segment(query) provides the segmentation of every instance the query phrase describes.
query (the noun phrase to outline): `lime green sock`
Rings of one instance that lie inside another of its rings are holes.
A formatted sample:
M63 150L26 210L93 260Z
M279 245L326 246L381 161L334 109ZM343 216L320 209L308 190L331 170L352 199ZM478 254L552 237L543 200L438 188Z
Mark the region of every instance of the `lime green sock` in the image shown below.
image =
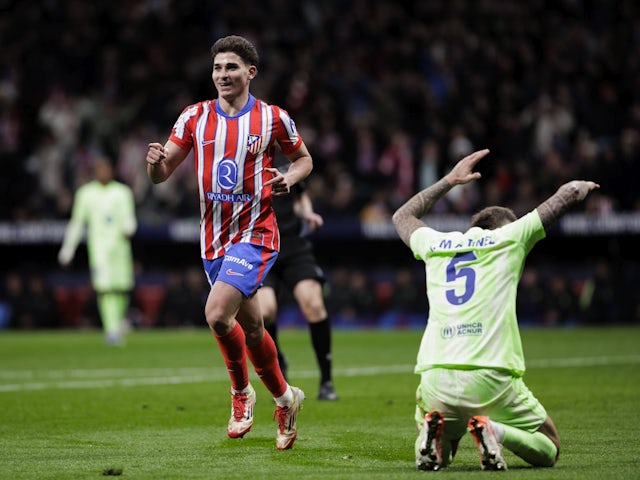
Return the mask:
M504 429L504 436L501 442L504 446L518 456L534 466L553 467L557 452L556 446L547 436L540 432L530 433L507 425L501 424Z
M110 293L102 293L98 295L98 305L104 330L108 334L113 334L117 335L121 333L128 303L128 298L126 294L108 292Z

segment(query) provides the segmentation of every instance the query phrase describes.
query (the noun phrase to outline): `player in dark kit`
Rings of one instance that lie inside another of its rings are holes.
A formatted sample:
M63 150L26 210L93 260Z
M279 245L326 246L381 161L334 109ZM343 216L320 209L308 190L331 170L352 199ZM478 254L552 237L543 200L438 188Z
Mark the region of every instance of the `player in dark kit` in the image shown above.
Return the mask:
M276 318L279 294L284 287L291 292L308 323L312 343L320 372L319 400L338 400L332 379L331 336L331 324L325 304L323 294L324 274L315 257L312 242L306 237L307 233L321 227L323 223L322 217L313 211L312 203L305 189L305 182L300 182L291 188L291 194L287 196L274 197L273 204L281 237L281 248L279 256L264 282L264 286L257 291L263 313L265 328L272 336L278 350L278 358L283 374L287 375L287 363L278 343ZM278 155L275 163L278 165Z

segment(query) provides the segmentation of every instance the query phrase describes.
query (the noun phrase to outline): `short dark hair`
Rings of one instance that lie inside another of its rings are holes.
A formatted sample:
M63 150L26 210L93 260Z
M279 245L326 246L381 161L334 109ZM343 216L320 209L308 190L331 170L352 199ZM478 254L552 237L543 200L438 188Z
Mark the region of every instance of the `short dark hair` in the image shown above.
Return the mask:
M211 48L211 57L213 61L218 53L227 52L231 52L237 54L246 64L258 67L259 61L259 55L254 45L243 37L235 35L231 35L218 39Z
M471 227L479 227L479 228L492 230L503 226L516 220L517 218L513 210L505 207L495 206L491 206L483 209L471 217Z

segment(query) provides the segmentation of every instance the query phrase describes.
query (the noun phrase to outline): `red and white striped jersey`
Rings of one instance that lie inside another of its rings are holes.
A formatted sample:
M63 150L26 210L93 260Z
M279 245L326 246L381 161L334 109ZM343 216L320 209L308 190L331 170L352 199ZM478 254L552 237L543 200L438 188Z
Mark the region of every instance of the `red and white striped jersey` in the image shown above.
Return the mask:
M270 105L250 95L247 105L236 116L230 116L223 112L216 100L200 102L185 108L173 127L169 140L185 150L193 148L195 169L199 187L200 209L200 235L201 257L211 260L223 256L228 246L241 241L261 245L279 251L279 234L272 204L271 188L262 186L271 176L264 168L273 166L276 141L284 155L291 153L300 147L302 140L296 131L295 124L286 111L276 106Z

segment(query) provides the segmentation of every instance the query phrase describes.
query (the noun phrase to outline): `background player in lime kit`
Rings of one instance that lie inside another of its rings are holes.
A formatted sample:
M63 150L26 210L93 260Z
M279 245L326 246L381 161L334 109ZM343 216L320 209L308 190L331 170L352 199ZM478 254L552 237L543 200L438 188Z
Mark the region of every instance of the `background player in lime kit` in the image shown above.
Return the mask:
M258 375L275 400L277 407L275 414L277 420L276 445L281 450L291 448L297 436L296 419L304 397L303 391L286 383L278 364L276 347L270 336L264 329L259 302L255 294L277 257L280 239L272 202L272 195L288 194L291 186L308 176L312 169L312 159L287 112L253 97L249 91L250 82L257 74L258 54L253 45L244 38L232 35L217 40L211 48L213 64L212 78L219 98L187 106L177 120L165 145L150 143L146 159L148 175L155 184L166 180L192 149L200 194L201 238L201 257L211 288L205 307L206 320L218 343L231 379L232 408L227 430L229 438L243 437L252 427L256 393L249 381L246 355L250 358ZM288 170L283 174L272 166L277 147L291 162Z
M287 363L277 339L277 328L276 319L278 307L278 295L283 288L290 291L298 304L308 324L312 344L320 372L320 383L317 399L332 401L338 399L332 380L331 323L324 300L323 292L324 274L315 257L311 241L306 237L306 233L316 230L323 225L323 218L313 210L313 205L305 187L305 182L301 182L292 189L291 195L274 198L273 206L275 211L281 236L281 248L276 263L265 280L264 286L257 292L263 312L265 326L276 344L280 366L286 377ZM277 167L282 168L279 154L276 158Z
M439 232L427 226L421 219L454 186L469 183L481 176L472 169L489 151L481 150L461 159L445 177L411 198L393 214L393 221L400 238L410 247L416 258L426 263L427 294L430 307L429 317L419 350L415 372L422 376L417 392L416 421L420 432L416 442L416 465L421 470L437 470L448 465L455 454L460 439L468 429L478 446L483 469L498 470L507 469L502 453L502 444L533 466L554 466L559 453L558 432L541 404L526 387L522 379L525 367L515 308L517 288L526 257L535 243L545 237L546 230L571 207L600 186L590 181L572 181L560 187L556 193L529 213L518 219L511 210L503 207L487 207L472 217L468 232Z
M114 180L114 169L108 158L100 158L95 162L94 169L95 179L79 188L75 195L71 218L66 230L62 246L58 256L59 263L64 266L68 266L74 257L77 247L87 227L87 248L92 284L97 296L98 309L108 345L121 343L125 328L125 319L134 282L134 273L132 252L130 240L137 227L134 199L132 191L127 185Z

